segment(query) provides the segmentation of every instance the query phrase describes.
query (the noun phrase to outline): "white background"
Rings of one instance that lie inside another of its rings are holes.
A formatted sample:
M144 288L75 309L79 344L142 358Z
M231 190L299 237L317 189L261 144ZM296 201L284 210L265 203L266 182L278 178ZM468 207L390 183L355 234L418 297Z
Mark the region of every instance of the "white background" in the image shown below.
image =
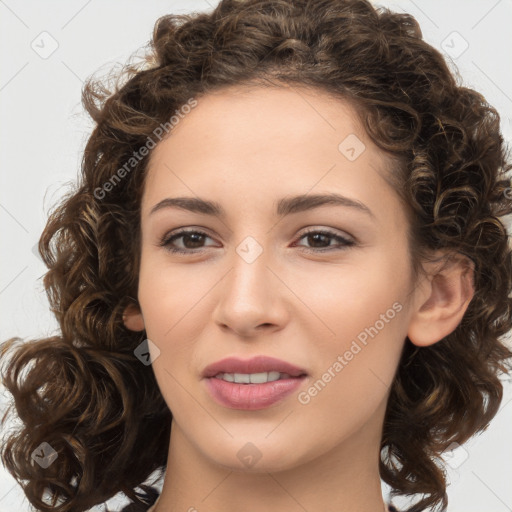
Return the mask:
M0 230L2 234L0 278L1 341L13 336L20 336L26 339L45 336L55 330L56 324L49 311L41 280L46 268L33 251L44 226L48 209L65 191L64 183L75 179L84 145L92 125L83 113L80 101L81 88L86 77L99 70L106 71L117 62L123 63L135 51L149 42L155 20L163 14L210 10L218 0L177 0L125 1L72 0L65 2L0 0L0 136L1 181L0 186ZM420 23L425 39L434 46L450 53L466 85L478 89L501 114L503 133L508 142L512 139L512 68L509 61L512 51L512 0L382 0L377 4L413 14ZM512 421L512 384L508 380L501 409L488 430L454 453L448 473L451 484L448 489L450 512L512 512L512 440L510 436ZM5 512L28 512L31 508L13 478L0 466L0 511ZM44 49L51 49L51 37L58 45L56 51L44 59L30 46L38 44L43 52L41 38L45 38ZM111 500L108 505L120 504L122 500ZM39 36L44 30L52 36Z

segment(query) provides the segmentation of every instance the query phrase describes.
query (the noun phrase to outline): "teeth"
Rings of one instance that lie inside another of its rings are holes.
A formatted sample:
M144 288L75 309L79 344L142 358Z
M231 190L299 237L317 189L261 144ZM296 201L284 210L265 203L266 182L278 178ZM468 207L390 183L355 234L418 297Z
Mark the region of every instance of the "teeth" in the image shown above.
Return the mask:
M247 374L236 373L232 374L228 373L220 373L214 377L230 382L246 384L259 384L263 383L277 381L275 380L290 378L290 374L282 373L275 371L269 371L271 372L266 372Z

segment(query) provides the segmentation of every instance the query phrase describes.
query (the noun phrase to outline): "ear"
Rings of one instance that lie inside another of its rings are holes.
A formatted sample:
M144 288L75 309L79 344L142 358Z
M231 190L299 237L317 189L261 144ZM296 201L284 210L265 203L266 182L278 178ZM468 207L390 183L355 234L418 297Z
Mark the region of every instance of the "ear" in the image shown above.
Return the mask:
M123 313L123 322L125 327L130 330L135 331L142 331L145 329L145 325L141 310L138 305L134 304L129 304L125 309Z
M460 323L474 294L474 264L468 257L459 254L445 258L443 263L428 263L425 267L428 277L424 277L417 290L415 304L409 325L408 336L413 344L419 346L428 346L434 344L453 332Z

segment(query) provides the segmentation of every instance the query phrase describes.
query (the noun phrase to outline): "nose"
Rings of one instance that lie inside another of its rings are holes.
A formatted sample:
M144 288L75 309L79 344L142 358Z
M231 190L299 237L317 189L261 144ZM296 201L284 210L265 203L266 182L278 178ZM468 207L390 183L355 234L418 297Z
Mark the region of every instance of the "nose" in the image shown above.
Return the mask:
M225 331L231 331L242 337L256 337L265 332L269 333L282 329L288 318L288 312L286 306L286 299L282 295L286 289L274 270L268 266L268 261L263 252L255 261L248 262L235 251L231 270L227 273L218 286L219 299L214 311L214 321Z

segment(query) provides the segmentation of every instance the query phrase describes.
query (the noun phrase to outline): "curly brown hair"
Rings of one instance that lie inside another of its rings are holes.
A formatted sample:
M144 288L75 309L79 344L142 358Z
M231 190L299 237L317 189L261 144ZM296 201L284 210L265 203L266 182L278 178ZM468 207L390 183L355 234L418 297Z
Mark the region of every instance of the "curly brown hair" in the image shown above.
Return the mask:
M440 53L424 41L414 17L374 7L366 0L223 0L210 12L163 16L157 20L144 66L125 65L114 86L90 77L83 89L82 103L96 124L85 147L78 184L51 213L39 243L39 251L49 270L43 279L53 313L60 324L60 336L22 342L18 337L2 343L2 377L22 425L5 439L1 453L3 463L22 486L30 503L40 511L81 512L122 492L139 503L137 488L166 466L172 416L158 388L151 366L143 366L133 353L145 335L126 329L121 318L126 305L136 304L140 242L140 207L145 171L151 152L136 162L115 186L104 187L171 115L189 100L231 85L265 84L270 87L291 83L329 93L354 105L372 141L398 161L392 181L410 214L411 254L416 272L429 253L441 249L463 254L474 262L474 296L458 328L440 342L420 349L407 339L389 398L381 441L380 477L392 487L391 496L424 494L407 512L447 506L446 483L440 455L455 443L461 444L488 426L503 399L500 372L510 372L512 352L502 339L511 327L512 260L506 229L500 217L512 213L507 174L511 167L499 125L499 115L480 93L458 84ZM43 469L30 460L30 454L45 441L58 453L59 462Z

